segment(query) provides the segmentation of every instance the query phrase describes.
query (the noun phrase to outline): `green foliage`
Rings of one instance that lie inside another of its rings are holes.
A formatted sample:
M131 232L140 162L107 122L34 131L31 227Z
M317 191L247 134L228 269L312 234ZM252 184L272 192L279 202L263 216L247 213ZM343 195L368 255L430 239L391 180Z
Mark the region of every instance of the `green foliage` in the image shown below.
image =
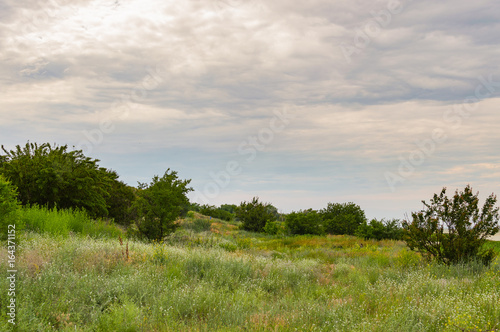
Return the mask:
M131 214L131 207L135 199L135 193L136 189L127 185L121 181L116 178L111 182L111 185L108 191L109 195L106 200L108 211L108 217L113 219L116 223L124 225L129 225L133 218Z
M377 219L373 219L368 223L365 221L358 227L355 233L356 236L361 237L365 239L371 239L380 240L384 239L397 240L402 240L402 229L400 225L400 221L397 219L387 220L381 219L383 220L379 221Z
M9 230L9 225L13 225L14 229L13 230L17 232L23 228L23 223L19 219L19 210L20 206L17 197L17 193L15 187L0 174L0 240L5 240L9 231L12 227Z
M297 235L301 235L310 234L319 235L324 234L323 220L321 215L315 210L310 209L303 211L289 213L286 217L286 224L291 234Z
M287 231L287 228L285 223L280 221L268 221L263 229L263 230L266 234L273 235L286 235Z
M228 212L232 214L234 214L237 208L237 205L233 204L224 204L220 206L220 209Z
M272 221L276 220L276 213L275 215L276 208L269 203L259 202L259 197L254 197L251 202L244 201L237 207L236 212L236 217L243 223L242 228L249 231L259 232L263 232L265 226L268 221Z
M115 172L109 171L98 166L99 160L85 157L81 150L69 151L67 145L61 146L51 146L48 142L39 146L35 143L28 143L22 148L17 144L16 149L8 151L2 146L5 155L1 156L0 171L8 180L18 188L18 199L24 205L35 204L42 205L52 208L56 206L60 208L85 208L92 217L104 217L108 215L107 202L112 184L118 177Z
M71 209L58 209L56 208L50 209L44 206L33 205L32 207L25 206L21 209L19 218L26 226L27 230L39 233L45 233L53 235L67 237L70 233L79 234L83 236L89 236L93 238L105 237L112 238L117 238L123 233L113 223L104 221L100 219L96 220L91 219L85 210Z
M481 210L478 206L478 194L474 195L469 184L462 193L457 190L451 200L445 195L447 188L443 188L439 195L435 194L429 203L422 201L425 208L419 212L412 213L412 221L403 221L404 239L410 248L421 252L432 257L441 263L450 264L479 259L488 265L496 255L493 249L483 249L488 237L497 233L500 229L499 224L499 209L495 208L496 198L492 193L486 200Z
M356 230L366 219L364 211L357 205L351 202L347 203L329 203L326 208L320 211L320 213L323 218L325 225L325 231L330 234L343 235L354 235Z
M222 220L229 221L234 219L234 215L230 212L220 207L218 208L214 206L206 205L202 205L199 211L202 215L208 216L220 219Z
M188 205L189 201L186 194L193 189L187 186L191 180L180 180L177 175L177 172L168 169L162 177L154 176L150 184L139 184L138 197L133 204L133 208L135 216L135 223L139 232L147 239L152 240L161 240L167 235L173 232L179 226L175 221L179 216L182 211L183 207Z

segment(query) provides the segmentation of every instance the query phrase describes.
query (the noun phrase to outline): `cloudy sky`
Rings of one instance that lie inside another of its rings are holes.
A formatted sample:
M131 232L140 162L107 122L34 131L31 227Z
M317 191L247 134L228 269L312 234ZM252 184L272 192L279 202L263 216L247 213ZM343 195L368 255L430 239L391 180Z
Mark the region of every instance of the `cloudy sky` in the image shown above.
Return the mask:
M247 0L0 0L0 143L9 148L31 142L49 142L83 149L86 155L100 159L102 166L116 170L123 181L131 185L149 181L153 175L162 175L168 167L177 171L182 179L192 179L192 200L208 204L236 203L257 196L285 211L325 207L328 202L355 202L365 210L368 218L404 218L404 214L422 208L421 199L429 199L445 185L451 192L468 184L483 197L500 191L500 2L493 0L454 0L432 1L312 0L307 2Z

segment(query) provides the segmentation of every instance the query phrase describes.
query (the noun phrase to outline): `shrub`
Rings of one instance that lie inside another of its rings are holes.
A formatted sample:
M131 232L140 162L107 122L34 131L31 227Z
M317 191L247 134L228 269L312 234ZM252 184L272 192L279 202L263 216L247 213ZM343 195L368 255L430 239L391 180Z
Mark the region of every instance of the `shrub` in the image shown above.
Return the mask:
M404 238L410 249L424 253L442 263L451 264L474 260L479 260L488 265L496 255L493 249L482 249L488 237L497 233L500 228L498 224L499 218L499 209L495 208L496 196L492 194L486 200L481 210L478 206L478 193L474 195L469 184L462 193L457 190L451 200L445 195L446 188L442 189L440 195L435 194L429 204L422 200L425 208L419 212L412 213L412 221L403 220Z
M218 208L214 206L206 205L201 206L201 207L199 212L204 215L207 216L220 219L222 220L229 221L234 219L234 215L228 211L221 208L220 207Z
M286 233L286 226L283 222L277 221L268 221L265 226L263 230L266 234L273 235L285 235Z
M380 222L376 219L373 219L368 223L365 221L358 227L355 233L356 236L361 237L365 239L373 239L378 240L387 239L398 240L402 239L402 229L400 225L400 221L398 219L386 220L382 219Z
M24 147L17 146L14 150L8 151L2 146L5 155L0 156L0 172L14 185L18 188L18 199L24 205L37 204L52 208L56 206L60 208L85 208L92 217L104 217L108 216L107 201L112 184L119 176L114 172L98 166L99 160L84 156L82 150L68 151L68 146L51 146L48 142L41 145L34 143L27 143Z
M268 221L272 221L276 220L275 207L268 203L264 203L260 202L258 197L254 197L251 202L242 202L236 210L236 216L242 223L242 228L249 231L259 232L263 232L265 226Z
M323 220L320 214L316 211L311 209L303 211L289 213L286 217L286 224L291 234L298 235L310 234L319 235L324 234Z
M187 186L191 180L180 180L177 176L177 172L168 169L162 177L154 176L150 185L139 183L138 197L134 203L133 207L135 218L135 223L140 234L147 239L152 240L161 240L167 235L173 232L179 226L175 221L179 216L184 206L188 205L189 201L186 194L193 189Z
M364 211L357 205L351 202L347 203L329 203L326 209L319 211L324 221L325 231L330 234L343 235L354 235L356 230L366 219Z
M14 231L17 232L23 228L22 223L19 219L19 211L20 205L17 199L17 192L14 186L9 182L0 174L0 240L6 240L8 232L12 229L9 225L15 225Z

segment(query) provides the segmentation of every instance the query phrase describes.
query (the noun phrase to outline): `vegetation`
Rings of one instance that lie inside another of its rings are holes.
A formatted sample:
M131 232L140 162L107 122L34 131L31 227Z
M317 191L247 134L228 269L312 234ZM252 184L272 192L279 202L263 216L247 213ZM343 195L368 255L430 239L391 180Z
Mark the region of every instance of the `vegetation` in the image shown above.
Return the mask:
M243 202L237 207L236 212L236 216L242 223L242 228L249 231L259 232L263 232L265 226L267 222L271 222L277 219L277 212L276 208L269 203L259 202L259 197L254 197L251 202Z
M384 239L401 240L403 235L403 232L401 226L401 222L397 219L385 220L383 219L379 221L377 219L373 219L368 223L365 221L358 227L355 233L356 236L366 239L371 239L380 240Z
M107 202L111 185L118 177L116 173L105 169L98 166L99 160L85 157L81 150L69 151L67 145L61 146L51 146L48 142L40 145L34 143L28 143L22 148L18 145L15 150L8 151L2 146L5 155L0 158L0 172L14 185L18 188L18 199L24 205L37 204L52 208L56 206L60 208L85 208L92 217L104 217L108 215Z
M23 232L23 247L18 256L18 288L17 329L24 331L169 331L454 331L493 331L500 328L500 309L498 305L500 282L500 262L497 258L489 267L477 262L447 266L427 262L417 253L408 250L403 242L366 240L350 236L310 236L278 237L244 231L238 228L239 223L213 219L209 230L192 231L191 224L198 219L209 220L198 213L182 221L178 229L167 237L164 243L149 243L130 241L127 245L117 239L80 237L72 235L55 237L47 233ZM3 290L7 288L6 250L0 251L0 284ZM4 310L0 315L0 330L11 331ZM3 309L7 305L8 297L2 296L0 302Z
M467 186L462 193L457 190L451 200L445 195L447 188L443 188L439 195L435 194L429 203L422 201L425 207L422 211L412 213L412 221L403 221L405 241L411 249L419 251L430 256L440 262L446 264L458 263L471 260L480 260L487 264L494 260L495 254L493 249L483 249L488 236L496 234L500 230L499 223L499 208L495 208L496 198L493 194L488 197L480 210L478 204L478 193L474 195L470 186Z
M311 209L303 211L289 213L286 217L286 225L292 235L298 235L311 234L320 235L324 234L323 220L320 214L314 210Z
M202 205L198 211L203 215L212 217L227 221L234 219L234 214L226 209L225 210L222 206L218 208L214 206L208 205Z
M320 212L323 218L325 225L325 231L330 234L335 234L340 235L344 234L349 235L354 235L358 227L366 221L365 213L359 206L351 202L347 203L329 203L325 209Z
M487 236L498 233L499 208L495 208L496 196L490 195L481 210L469 186L449 200L445 195L445 189L409 221L366 219L364 211L354 203L331 203L319 212L311 209L291 213L283 217L271 203L263 203L256 197L239 205L203 206L187 201L190 180L180 180L176 172L168 169L162 177L155 176L149 184L140 184L137 189L120 182L115 172L98 167L97 161L86 157L79 151L68 152L66 147L29 144L0 156L0 220L5 230L7 224L16 223L16 250L0 250L0 286L10 288L6 257L16 252L16 330L31 331L225 331L498 331L500 327L500 257L500 242L486 241ZM14 330L3 309L0 313L0 331ZM88 202L81 201L93 190L99 196ZM5 308L10 300L4 296L0 298L0 307ZM26 232L17 232L24 224ZM2 244L8 245L2 232Z
M136 216L135 223L140 235L149 240L161 240L167 235L174 231L179 226L174 222L179 216L182 210L182 207L188 205L189 201L186 194L193 189L188 186L191 180L180 180L177 175L177 172L168 169L162 177L154 176L150 184L141 183L137 193L138 197L133 204L134 215Z
M20 206L17 200L17 193L15 187L9 182L0 174L0 240L4 240L7 239L9 225L14 225L15 228L14 231L18 231L22 229L23 225L19 220L19 208Z

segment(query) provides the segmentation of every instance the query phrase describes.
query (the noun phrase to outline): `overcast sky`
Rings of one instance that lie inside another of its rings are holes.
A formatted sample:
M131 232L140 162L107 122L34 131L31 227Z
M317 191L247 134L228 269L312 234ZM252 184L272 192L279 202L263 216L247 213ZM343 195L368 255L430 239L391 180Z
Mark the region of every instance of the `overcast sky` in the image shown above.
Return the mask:
M192 179L192 200L215 205L240 202L257 196L284 211L324 208L328 202L352 202L359 204L369 218L399 218L422 207L421 200L427 200L446 186L450 193L469 184L484 198L493 192L500 193L500 2L493 0L394 1L350 0L273 1L251 0L50 0L46 1L0 0L0 143L9 148L29 142L49 142L83 149L86 155L101 160L100 165L117 171L123 181L134 186L172 168L184 179Z

